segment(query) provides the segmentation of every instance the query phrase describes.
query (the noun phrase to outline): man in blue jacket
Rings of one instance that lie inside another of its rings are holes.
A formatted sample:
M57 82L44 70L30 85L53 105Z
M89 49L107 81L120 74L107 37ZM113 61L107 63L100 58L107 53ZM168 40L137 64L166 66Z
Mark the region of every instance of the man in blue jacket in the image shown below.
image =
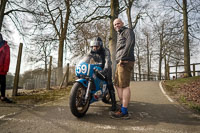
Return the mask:
M114 27L117 32L117 38L116 57L116 62L117 64L115 76L115 86L118 93L118 96L121 103L121 109L118 111L112 114L111 118L120 118L127 119L129 118L128 111L128 106L130 99L131 94L130 87L130 83L131 73L133 69L135 59L134 54L135 39L135 35L132 29L130 29L124 26L124 24L121 19L117 18L118 19L115 19L113 23Z

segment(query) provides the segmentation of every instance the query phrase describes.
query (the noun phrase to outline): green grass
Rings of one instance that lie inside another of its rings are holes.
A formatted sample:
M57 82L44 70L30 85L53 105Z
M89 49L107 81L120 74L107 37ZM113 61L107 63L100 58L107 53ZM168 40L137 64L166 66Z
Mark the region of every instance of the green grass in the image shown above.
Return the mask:
M164 82L164 86L167 91L170 92L171 95L178 97L178 101L182 104L183 104L192 109L200 113L200 105L198 104L196 104L192 101L188 101L186 97L181 94L181 90L180 88L185 85L189 85L194 81L200 79L200 76L195 76L197 77L183 78L182 78L174 80L168 80Z
M50 101L53 101L59 99L59 98L67 96L69 93L71 86L68 87L63 89L58 89L44 90L46 89L36 91L32 91L24 93L19 93L19 95L12 98L13 101L17 103L24 104L33 104L42 103Z
M175 91L177 89L184 85L189 84L193 81L200 79L200 76L196 76L196 77L185 78L181 78L174 80L169 80L165 81L165 86L167 90Z
M180 95L179 100L182 104L184 104L190 108L200 113L200 105L198 105L194 103L191 101L187 101L187 98L185 96L181 96Z

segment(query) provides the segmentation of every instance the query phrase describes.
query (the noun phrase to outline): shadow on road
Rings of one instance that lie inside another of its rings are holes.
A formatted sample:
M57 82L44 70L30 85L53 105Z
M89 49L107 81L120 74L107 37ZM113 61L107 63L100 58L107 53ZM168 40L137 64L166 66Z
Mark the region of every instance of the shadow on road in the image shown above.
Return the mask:
M77 118L72 115L68 105L67 104L57 105L40 106L29 109L27 109L26 113L20 111L13 116L8 117L14 117L18 115L17 117L24 118L21 116L25 115L27 120L32 120L38 118L42 121L46 122L47 124L50 123L62 129L67 131L76 132L79 127L75 128L70 127L75 124L79 125L80 123L85 126L96 125L100 125L104 126L106 125L118 127L127 126L125 127L132 126L146 126L157 125L161 123L166 123L184 125L191 125L196 126L200 125L200 119L194 116L194 114L189 111L182 108L178 105L172 104L154 104L142 102L131 102L129 105L129 112L131 115L131 119L127 120L121 120L111 119L109 113L110 105L99 102L91 105L88 111L85 116L81 118ZM4 123L6 120L0 121L0 125ZM26 109L28 107L21 107L20 110ZM11 106L16 107L13 105L9 105Z
M109 108L108 107L100 106L90 106L94 108L95 112L91 112L93 111L89 110L85 117L84 117L79 120L83 121L87 121L88 122L101 124L118 125L120 121L124 123L124 121L126 126L131 126L135 125L140 126L155 125L161 122L166 123L176 124L193 125L200 125L200 121L199 117L197 118L194 114L189 111L185 109L180 107L179 105L169 104L155 104L140 102L131 102L129 105L129 112L131 115L131 119L128 120L119 120L111 119L108 112L109 112Z

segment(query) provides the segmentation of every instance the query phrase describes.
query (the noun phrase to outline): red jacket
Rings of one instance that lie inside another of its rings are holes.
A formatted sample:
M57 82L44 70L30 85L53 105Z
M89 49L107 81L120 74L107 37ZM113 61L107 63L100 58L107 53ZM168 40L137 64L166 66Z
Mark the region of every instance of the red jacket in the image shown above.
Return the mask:
M7 43L6 40L1 48L0 46L0 75L6 75L9 69L10 61L10 48Z

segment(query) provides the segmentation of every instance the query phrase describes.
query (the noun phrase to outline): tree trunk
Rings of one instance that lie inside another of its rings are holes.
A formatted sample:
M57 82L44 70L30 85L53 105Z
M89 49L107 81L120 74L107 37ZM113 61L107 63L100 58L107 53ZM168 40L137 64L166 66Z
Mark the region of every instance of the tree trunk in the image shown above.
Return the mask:
M138 67L139 77L139 81L141 81L141 68L140 55L140 50L138 44L136 44L137 50L136 48L137 52L136 51L137 55L137 61Z
M161 80L161 76L162 66L162 58L163 60L162 55L162 48L163 50L162 45L162 40L160 36L160 45L159 58L159 71L158 75L159 75L158 79Z
M48 62L47 58L47 54L46 50L47 52L47 47L45 45L44 50L44 56L45 68L45 75L47 75L47 70L48 72L47 67L47 63L48 65L47 60Z
M167 58L165 54L164 58L165 66L165 78L166 80L168 76L167 73Z
M149 47L149 37L148 33L146 34L147 40L147 68L148 80L150 80L150 76L149 78L150 74L150 60Z
M183 17L184 33L184 66L186 77L191 77L192 75L191 76L190 63L190 52L189 43L188 28L188 23L187 8L187 0L183 0Z
M59 85L62 80L63 74L62 68L63 66L63 54L64 42L66 39L67 32L69 20L70 14L71 13L70 6L70 0L66 0L65 4L66 4L67 11L66 12L64 27L62 29L62 24L61 26L62 30L61 28L61 35L59 39L59 43L58 58L58 77L61 77L59 78L58 79L58 81Z
M48 75L47 89L48 90L50 90L51 84L51 73L52 69L51 71L52 61L52 56L50 56L49 68Z
M164 32L164 24L163 22L162 27L161 31L162 31L160 35L159 33L160 45L160 49L159 53L160 51L159 56L159 75L158 79L161 80L162 72L162 63L163 57L163 53L164 43L163 45L164 39L164 34L163 36Z
M113 21L118 17L119 11L119 4L118 0L111 0L111 5L110 3L111 11L111 15L110 26L110 30L109 45L109 49L111 54L112 66L113 69L112 70L113 78L114 76L115 71L116 65L115 67L116 63L116 50L117 36L116 31L114 29L113 25Z
M1 31L4 17L4 13L6 5L8 1L9 0L1 0L0 7L0 31Z
M132 29L133 29L132 23L131 12L131 8L134 0L128 0L128 2L126 12L128 20L129 28ZM134 76L134 65L133 67L132 73ZM137 18L136 17L136 19L137 19Z
M131 28L133 28L132 23L131 13L131 9L133 2L133 0L129 1L131 0L129 0L128 3L127 7L126 12L127 15L129 28L133 29Z

